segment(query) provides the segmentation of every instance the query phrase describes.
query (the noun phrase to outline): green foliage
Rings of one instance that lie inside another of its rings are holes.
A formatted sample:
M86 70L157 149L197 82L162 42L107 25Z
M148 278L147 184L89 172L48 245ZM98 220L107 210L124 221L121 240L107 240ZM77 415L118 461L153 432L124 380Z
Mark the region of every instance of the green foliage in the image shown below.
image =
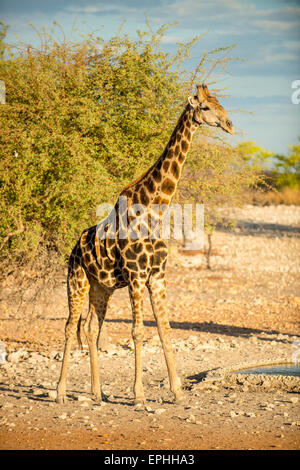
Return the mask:
M248 142L243 142L238 145L237 149L240 154L242 159L249 165L254 169L259 170L267 169L265 168L270 161L270 159L274 154L259 146L252 141L246 141Z
M275 184L278 189L288 188L297 189L300 187L300 137L299 139L299 143L295 145L291 145L287 156L281 155L275 155L275 168L276 172L275 177Z

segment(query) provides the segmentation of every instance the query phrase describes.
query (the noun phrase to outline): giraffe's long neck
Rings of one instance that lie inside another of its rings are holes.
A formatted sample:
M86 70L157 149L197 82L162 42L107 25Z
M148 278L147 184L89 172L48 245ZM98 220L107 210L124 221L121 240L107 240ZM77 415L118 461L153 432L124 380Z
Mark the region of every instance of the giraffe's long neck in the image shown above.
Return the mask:
M184 163L195 131L197 126L193 121L193 110L188 104L179 120L163 153L154 165L140 178L134 183L125 188L121 194L127 196L129 204L127 205L140 203L148 207L152 204L164 204L169 205L178 185L181 175Z

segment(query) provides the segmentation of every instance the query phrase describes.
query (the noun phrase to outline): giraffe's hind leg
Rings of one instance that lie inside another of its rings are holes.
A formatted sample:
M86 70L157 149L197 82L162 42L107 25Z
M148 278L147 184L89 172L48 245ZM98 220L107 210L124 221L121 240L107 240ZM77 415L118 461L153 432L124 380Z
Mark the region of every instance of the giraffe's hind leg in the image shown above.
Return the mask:
M57 388L57 397L56 399L57 403L66 403L66 384L68 363L73 340L76 336L77 327L80 320L83 306L89 290L89 282L85 272L81 265L76 265L69 269L68 278L68 291L69 315L65 329L65 345L60 377Z
M91 390L97 402L101 402L105 397L101 390L99 371L99 363L97 345L101 329L106 313L109 300L111 296L111 293L96 283L92 283L91 286L89 296L89 311L83 327L88 343L90 355L91 373Z

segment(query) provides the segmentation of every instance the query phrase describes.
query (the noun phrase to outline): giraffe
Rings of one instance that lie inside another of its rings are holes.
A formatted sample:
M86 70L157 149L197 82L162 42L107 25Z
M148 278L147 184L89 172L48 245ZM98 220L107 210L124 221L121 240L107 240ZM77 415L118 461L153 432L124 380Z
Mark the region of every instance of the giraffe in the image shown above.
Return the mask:
M109 236L113 233L111 220L109 216L97 225L84 230L71 253L68 266L67 286L69 309L69 315L65 328L65 344L61 372L57 387L57 403L66 403L66 375L72 342L77 330L78 340L83 304L89 293L89 309L83 328L89 346L91 374L91 390L97 403L105 398L100 385L97 344L109 301L114 290L128 286L133 319L132 326L132 336L134 344L135 356L134 403L145 403L142 378L141 352L144 329L142 307L145 288L149 290L150 300L164 354L168 372L170 387L175 403L183 403L184 397L180 380L176 372L166 305L165 269L167 258L167 246L164 240L154 236L150 229L146 237L134 237L127 231L121 238L121 215L117 218L114 236ZM197 85L197 93L190 97L183 111L164 151L155 163L141 176L122 190L120 194L127 201L126 216L131 224L137 219L137 213L132 213L131 210L137 203L147 208L146 215L139 219L140 227L149 228L149 215L152 204L161 207L168 207L176 190L193 135L197 128L203 124L222 128L225 132L233 134L234 130L225 110L215 97L211 95L206 84ZM120 197L115 206L116 212L124 216L120 208Z

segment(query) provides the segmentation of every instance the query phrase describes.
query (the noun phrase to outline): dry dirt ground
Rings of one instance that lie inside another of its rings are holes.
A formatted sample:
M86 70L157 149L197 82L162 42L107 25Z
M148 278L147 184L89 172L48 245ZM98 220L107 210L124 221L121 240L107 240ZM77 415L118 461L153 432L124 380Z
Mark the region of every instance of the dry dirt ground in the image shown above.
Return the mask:
M60 371L67 307L65 272L57 279L53 292L46 288L33 300L34 289L23 292L21 300L16 301L14 280L10 276L4 281L1 295L0 332L2 351L0 370L0 449L75 449L138 450L263 449L291 450L300 448L299 378L281 378L274 381L267 376L236 375L231 372L245 366L270 363L291 362L300 351L300 292L299 288L300 208L291 206L257 207L248 206L236 212L237 226L233 231L218 230L213 238L212 269L206 270L204 255L184 256L171 247L167 272L168 304L177 368L185 390L186 402L182 405L173 405L164 360L147 294L144 301L145 338L143 352L144 388L147 399L146 406L133 406L134 353L131 337L131 315L127 289L114 293L104 327L104 336L99 353L103 390L109 398L101 407L94 402L90 393L90 373L87 346L82 350L74 349L68 374L68 404L58 405L55 401L55 390Z

